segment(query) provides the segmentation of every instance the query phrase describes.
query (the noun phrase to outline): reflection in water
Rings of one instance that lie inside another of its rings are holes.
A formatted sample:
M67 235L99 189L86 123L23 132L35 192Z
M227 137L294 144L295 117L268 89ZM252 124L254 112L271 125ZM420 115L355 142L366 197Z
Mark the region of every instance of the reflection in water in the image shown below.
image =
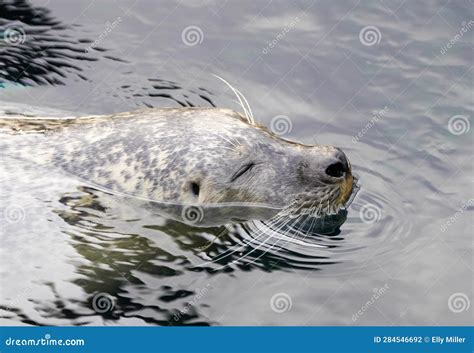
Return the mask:
M231 273L237 270L249 271L259 269L267 272L294 269L306 269L315 270L319 267L333 263L329 256L318 256L317 249L331 247L318 239L330 239L339 233L338 229L347 217L347 210L323 220L312 219L311 231L304 229L302 220L297 224L288 223L284 226L262 221L209 228L203 233L202 228L193 226L172 219L158 218L153 209L150 218L140 210L141 219L121 207L116 197L87 187L80 187L78 192L64 194L58 201L58 206L52 211L68 225L61 231L69 237L69 242L84 261L75 264L77 277L72 282L83 289L86 299L74 301L74 308L63 300L52 282L43 282L56 297L54 303L35 302L46 317L67 320L76 324L87 324L88 318L99 314L107 323L123 319L138 319L148 323L162 325L207 325L213 323L199 314L199 305L188 305L197 297L203 297L203 288L194 289L181 288L175 279L186 273L204 273L211 276L221 273ZM160 236L166 234L182 254L176 255L159 244L165 243L162 238L159 243L153 241L153 235L143 236L144 228ZM91 311L96 296L108 294L113 302L108 310ZM12 312L22 321L33 323L25 314L13 308ZM291 244L310 248L311 254L292 249ZM141 295L155 298L151 303L140 300ZM147 283L152 277L154 285ZM204 288L212 288L209 282ZM316 230L322 232L318 236Z
M74 75L83 80L88 81L87 77L82 74L83 70L77 61L97 61L98 59L90 55L85 55L85 49L88 43L92 43L91 40L74 38L70 33L74 26L69 26L54 18L48 9L31 5L28 0L7 0L0 3L0 31L3 40L0 46L0 87L8 81L26 86L37 85L63 85L65 76Z
M84 32L79 24L70 24L64 23L54 17L48 8L33 5L27 0L5 0L0 3L0 88L11 87L6 84L26 86L41 86L46 85L53 86L69 84L70 80L94 83L89 77L89 71L94 69L88 63L97 62L101 60L111 60L119 63L123 63L124 67L122 71L131 68L127 61L108 54L111 50L96 44L95 39L85 38L91 34ZM120 85L113 88L111 95L123 100L129 100L137 107L158 107L166 101L165 105L190 106L215 106L211 98L213 92L201 87L194 89L183 88L174 81L153 77L142 82L131 84L132 78L126 77L134 71L127 70L123 73L124 77L118 79Z
M113 249L130 250L128 254L140 256L141 269L149 268L151 273L161 276L177 276L181 272L171 265L176 262L196 271L215 272L228 265L235 264L251 268L255 266L270 271L292 266L291 260L283 258L277 261L271 266L267 267L267 256L277 260L293 244L319 248L336 246L323 243L327 239L337 240L340 228L347 218L347 210L342 210L336 215L332 215L321 218L312 217L291 219L285 219L274 217L267 221L252 221L244 223L202 228L202 224L196 225L189 224L186 219L177 220L161 216L156 211L156 207L149 208L146 203L134 204L134 208L149 212L154 224L144 224L143 216L135 219L124 209L119 206L118 196L105 194L100 191L86 187L80 187L81 193L62 197L60 201L67 209L57 213L70 226L80 232L85 248L95 249L96 242L86 242L84 236L93 236L100 240L106 240L113 243L101 250ZM186 252L192 252L207 262L198 265L192 264L185 256L175 257L169 252L158 248L148 239L139 236L140 226L146 229L166 233L180 249ZM116 234L117 228L113 221L126 221L137 234ZM158 260L168 263L162 266L146 265L149 260ZM130 268L136 268L138 260L129 260L123 262L130 264ZM207 235L212 235L203 237L204 228ZM113 258L113 255L99 259ZM132 225L139 224L138 228ZM105 207L101 202L107 203ZM226 209L222 206L219 210ZM145 256L150 253L150 257Z
M209 306L208 297L212 295L213 281L221 275L232 276L241 272L262 271L266 273L301 270L318 271L328 266L343 265L347 270L359 249L348 244L340 229L349 216L346 210L324 218L288 218L284 220L275 217L267 221L253 221L231 225L206 227L191 225L182 220L160 216L155 205L126 201L120 196L81 186L75 192L70 188L58 198L42 191L51 180L58 181L64 179L63 175L51 175L28 163L8 159L6 176L16 179L15 186L21 190L28 184L27 195L35 198L39 208L36 221L29 219L33 227L39 229L46 227L46 235L51 225L40 226L44 221L60 218L64 223L60 225L62 237L74 250L76 255L65 262L73 266L75 276L67 281L81 288L82 294L70 298L59 288L60 284L49 276L37 283L42 288L47 288L55 299L47 300L35 298L35 289L25 295L34 306L37 313L41 313L41 319L31 317L29 312L14 303L10 305L6 317L32 324L54 323L53 319L79 325L95 323L98 316L105 322L137 322L161 325L206 325L217 323L202 313ZM94 305L95 298L102 295L110 296L112 303L109 310L97 310ZM17 193L11 191L12 184L7 179L3 181L8 196L18 198ZM48 215L41 205L49 207L52 215ZM17 178L14 171L19 172L24 180ZM363 246L363 239L359 238L357 244ZM33 175L44 175L32 180ZM196 278L203 278L194 285ZM49 193L56 194L53 188Z
M156 288L147 288L142 280L136 276L136 272L150 275L157 279L169 278L181 275L184 268L189 265L189 261L183 256L176 256L154 244L151 240L138 234L119 233L113 223L108 224L102 220L119 220L118 215L114 214L100 203L97 192L91 189L83 188L81 194L61 197L60 202L67 207L57 214L71 226L65 233L69 235L75 250L89 263L78 266L77 271L83 277L74 281L91 297L81 304L87 308L91 308L91 301L97 293L106 293L114 298L113 308L102 313L105 320L117 320L121 318L137 318L149 323L164 325L174 325L191 323L195 325L203 325L207 323L200 320L197 313L193 314L180 315L178 320L173 319L181 306L178 305L194 294L193 291L178 289L168 285L161 285ZM156 305L144 304L136 301L134 296L128 293L135 291L151 291L156 296ZM176 229L184 236L192 231L190 226L182 225L181 229ZM171 307L175 300L179 300L176 308ZM132 223L139 220L128 219L126 222ZM166 303L163 308L159 302ZM193 237L189 237L188 241L193 241ZM193 248L192 243L187 246ZM136 230L141 231L139 226Z

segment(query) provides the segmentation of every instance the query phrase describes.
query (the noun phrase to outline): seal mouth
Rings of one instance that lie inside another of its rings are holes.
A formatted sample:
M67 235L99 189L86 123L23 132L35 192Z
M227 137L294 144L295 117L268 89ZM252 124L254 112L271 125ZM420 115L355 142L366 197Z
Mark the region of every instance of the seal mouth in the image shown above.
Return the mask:
M360 187L358 184L359 179L351 174L350 177L350 186L349 188L349 183L348 181L344 181L341 185L341 191L342 205L340 205L344 208L348 208L351 205L360 189ZM342 194L347 192L346 196L342 196ZM344 188L348 188L349 192L348 190ZM342 184L346 183L346 185Z
M357 184L358 178L352 175L351 171L347 171L340 182L332 186L328 186L316 194L307 195L302 195L291 203L283 210L293 217L304 215L310 215L314 217L322 217L329 215L337 214L342 209L347 209L354 199L357 193L360 188Z
M357 179L353 176L351 172L347 172L339 187L340 191L340 193L339 197L336 202L338 205L345 206L351 198L351 194L352 196L354 189L355 184L356 186Z
M344 177L338 186L339 190L339 194L338 198L334 201L333 206L326 209L327 212L320 213L321 216L325 214L327 215L334 214L338 213L340 209L347 209L355 198L360 188L357 184L358 182L358 178L354 176L350 170L345 173Z

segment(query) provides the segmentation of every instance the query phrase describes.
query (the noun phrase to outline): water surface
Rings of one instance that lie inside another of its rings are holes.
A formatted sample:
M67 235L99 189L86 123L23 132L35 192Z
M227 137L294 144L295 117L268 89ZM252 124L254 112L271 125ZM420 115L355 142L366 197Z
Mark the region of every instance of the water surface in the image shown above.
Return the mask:
M246 96L257 120L268 126L275 125L275 117L284 116L283 137L306 143L332 144L345 149L362 189L342 217L328 220L318 234L282 239L260 222L203 228L161 217L134 203L97 190L63 173L4 157L1 164L0 320L1 324L76 325L472 325L472 260L472 112L472 5L469 1L365 2L260 1L243 3L202 1L191 6L185 2L125 1L104 2L74 1L7 1L0 4L0 29L21 28L25 36L0 43L0 100L69 111L78 114L104 114L146 107L213 106L242 110L231 91L212 74L225 78Z

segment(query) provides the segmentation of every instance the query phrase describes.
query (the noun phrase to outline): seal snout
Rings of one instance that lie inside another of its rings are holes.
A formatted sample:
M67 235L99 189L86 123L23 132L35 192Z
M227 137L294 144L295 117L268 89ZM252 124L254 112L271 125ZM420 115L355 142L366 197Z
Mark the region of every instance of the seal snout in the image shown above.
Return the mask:
M328 176L337 178L341 177L345 175L345 173L350 173L350 166L346 156L339 148L335 148L335 156L334 160L325 170L325 172Z

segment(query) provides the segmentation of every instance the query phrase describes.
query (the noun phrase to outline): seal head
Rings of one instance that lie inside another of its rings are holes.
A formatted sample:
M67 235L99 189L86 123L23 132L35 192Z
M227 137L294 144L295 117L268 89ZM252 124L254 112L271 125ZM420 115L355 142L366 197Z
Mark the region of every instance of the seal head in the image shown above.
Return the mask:
M236 140L239 144L231 151L225 151L226 158L206 173L200 177L194 178L184 185L183 192L189 194L189 201L195 201L200 203L251 202L268 204L277 207L284 207L291 204L297 207L311 208L320 213L334 213L349 200L353 186L353 180L350 164L346 156L339 148L319 145L312 146L302 145L282 139L263 129L259 140L253 142Z

